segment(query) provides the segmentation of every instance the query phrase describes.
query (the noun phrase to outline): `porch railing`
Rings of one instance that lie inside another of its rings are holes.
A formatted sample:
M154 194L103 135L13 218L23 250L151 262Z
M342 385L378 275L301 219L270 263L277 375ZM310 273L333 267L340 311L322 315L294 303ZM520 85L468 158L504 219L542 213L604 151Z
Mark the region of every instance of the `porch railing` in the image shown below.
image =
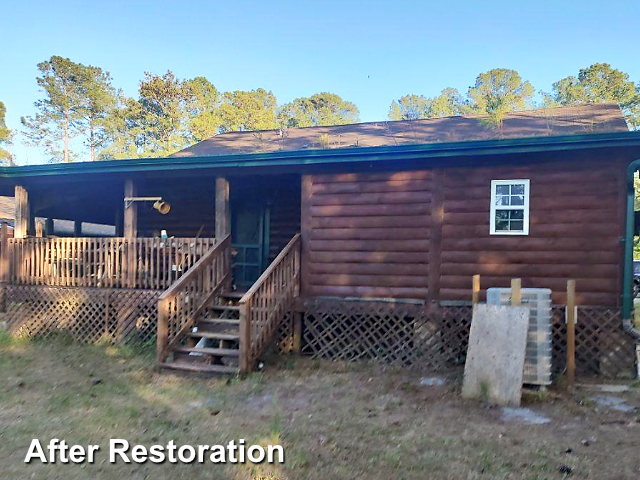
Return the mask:
M240 300L240 373L248 373L257 359L268 346L271 338L283 317L292 306L300 290L300 234L297 233L248 291Z
M231 281L231 241L230 236L226 236L223 240L205 253L190 269L186 274L181 277L158 298L157 362L161 363L166 360L172 348L180 342L194 325L197 318L211 300L224 288L229 288Z
M7 245L8 283L24 285L71 286L152 289L164 290L170 286L196 263L215 243L214 238L139 238L131 239L111 238L38 238L8 239Z

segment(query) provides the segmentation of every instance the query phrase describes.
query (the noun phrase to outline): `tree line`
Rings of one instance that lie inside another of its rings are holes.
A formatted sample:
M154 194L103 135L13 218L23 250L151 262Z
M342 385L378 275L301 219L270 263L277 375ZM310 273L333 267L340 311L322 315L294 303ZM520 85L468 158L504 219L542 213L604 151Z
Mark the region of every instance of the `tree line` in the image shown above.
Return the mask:
M279 107L274 93L261 88L255 90L220 92L207 78L178 79L171 70L161 75L146 73L139 84L137 99L128 97L115 87L110 73L98 67L77 63L59 56L54 56L38 65L39 75L36 80L43 96L35 102L36 112L33 116L21 117L26 144L41 147L51 161L69 162L78 159L81 154L73 148L80 140L92 160L167 156L191 144L223 132L352 123L359 121L359 112L356 106L335 94L324 92L296 99ZM0 136L0 142L10 143L12 134L4 125L4 105L0 104ZM8 151L2 150L5 162L10 159Z
M58 55L38 64L39 75L36 80L43 96L35 102L36 112L33 116L22 117L23 134L27 144L41 147L51 161L71 162L81 157L76 147L81 142L92 160L167 156L193 143L223 132L346 124L359 122L359 111L356 105L333 93L321 92L280 105L272 92L262 88L249 91L220 91L206 78L178 79L171 70L161 75L146 73L139 84L137 98L126 97L114 84L110 74L101 68L74 62ZM470 114L485 114L490 122L499 127L507 112L542 107L603 102L616 102L620 104L631 128L640 129L640 85L636 86L627 74L604 63L598 63L554 83L551 92L542 92L542 102L534 104L535 89L514 70L495 69L479 74L473 86L464 94L453 88L446 88L434 97L416 94L404 95L391 103L388 116L390 120L406 120ZM12 164L13 160L8 148L16 135L5 124L5 105L0 101L0 162Z
M507 113L513 111L592 103L615 102L619 104L631 129L640 129L640 83L637 85L629 79L629 75L604 63L596 63L579 71L577 76L568 76L552 84L552 92L540 92L543 100L537 105L534 101L535 88L527 81L523 80L517 71L508 69L494 69L478 75L475 82L464 96L456 88L446 88L436 97L412 94L405 95L392 102L389 112L389 118L393 120L403 120L442 117L454 115L477 114L487 115L492 123L499 126Z

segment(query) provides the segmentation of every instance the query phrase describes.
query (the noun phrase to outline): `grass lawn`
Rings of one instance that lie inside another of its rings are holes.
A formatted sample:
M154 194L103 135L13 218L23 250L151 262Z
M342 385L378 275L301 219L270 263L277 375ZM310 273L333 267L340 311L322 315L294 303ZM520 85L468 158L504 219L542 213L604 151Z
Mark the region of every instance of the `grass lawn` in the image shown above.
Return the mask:
M552 391L545 395L530 395L524 405L552 419L547 425L530 425L518 420L503 420L501 408L459 398L459 373L451 373L445 386L422 386L420 372L385 369L364 364L344 364L281 357L268 360L266 370L244 379L200 379L153 372L153 354L143 355L112 347L84 346L57 341L37 342L18 341L2 334L0 340L0 478L13 479L232 479L496 479L562 479L561 465L572 468L571 478L610 479L640 479L640 413L626 413L598 407L591 398L595 393L581 389L572 394ZM109 464L107 456L109 438L123 438L146 446L174 441L179 444L225 444L232 439L245 438L248 443L282 443L286 453L285 465L224 466L209 464L199 465ZM99 444L98 463L91 465L22 463L32 438L39 438L43 444L55 436L73 444ZM640 387L618 395L631 404L640 407Z

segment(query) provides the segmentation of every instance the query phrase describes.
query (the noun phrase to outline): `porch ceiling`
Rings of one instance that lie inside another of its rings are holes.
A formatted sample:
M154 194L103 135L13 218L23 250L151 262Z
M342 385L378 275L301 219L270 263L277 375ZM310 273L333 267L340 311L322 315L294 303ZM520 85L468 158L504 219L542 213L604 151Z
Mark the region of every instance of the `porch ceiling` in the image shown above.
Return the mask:
M27 188L33 215L38 217L62 219L114 225L123 210L124 182L117 174L108 176L88 177L84 176L81 182L75 177L24 178L20 183ZM173 206L170 214L161 218L173 222L177 218L182 222L189 222L191 217L204 211L211 212L211 222L213 222L215 179L210 175L202 175L198 177L192 177L185 181L176 181L176 178L153 178L146 175L137 181L139 196L161 196ZM140 208L143 214L147 209L160 216L150 205L143 204ZM4 194L13 196L13 188L7 188Z

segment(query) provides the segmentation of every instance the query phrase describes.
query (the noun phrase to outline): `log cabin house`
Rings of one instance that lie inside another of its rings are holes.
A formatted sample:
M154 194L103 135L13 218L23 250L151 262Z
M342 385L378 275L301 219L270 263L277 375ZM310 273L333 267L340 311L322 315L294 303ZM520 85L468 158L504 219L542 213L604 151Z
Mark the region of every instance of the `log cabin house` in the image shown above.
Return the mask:
M0 269L4 322L10 330L25 336L49 335L62 331L86 342L100 339L156 341L159 367L200 372L249 372L269 347L321 357L363 359L441 367L464 360L470 318L471 277L480 273L483 287L508 286L511 278L521 277L523 287L552 288L554 305L554 368L562 369L564 303L567 279L576 279L579 306L577 372L615 375L634 368L634 338L623 322L626 209L629 165L640 156L640 132L629 132L619 108L613 103L510 113L497 128L478 116L220 134L165 158L6 167L0 171L0 195L15 196L15 238L2 237ZM112 225L114 236L87 237L85 224ZM54 220L74 221L73 234L65 237L52 231Z

